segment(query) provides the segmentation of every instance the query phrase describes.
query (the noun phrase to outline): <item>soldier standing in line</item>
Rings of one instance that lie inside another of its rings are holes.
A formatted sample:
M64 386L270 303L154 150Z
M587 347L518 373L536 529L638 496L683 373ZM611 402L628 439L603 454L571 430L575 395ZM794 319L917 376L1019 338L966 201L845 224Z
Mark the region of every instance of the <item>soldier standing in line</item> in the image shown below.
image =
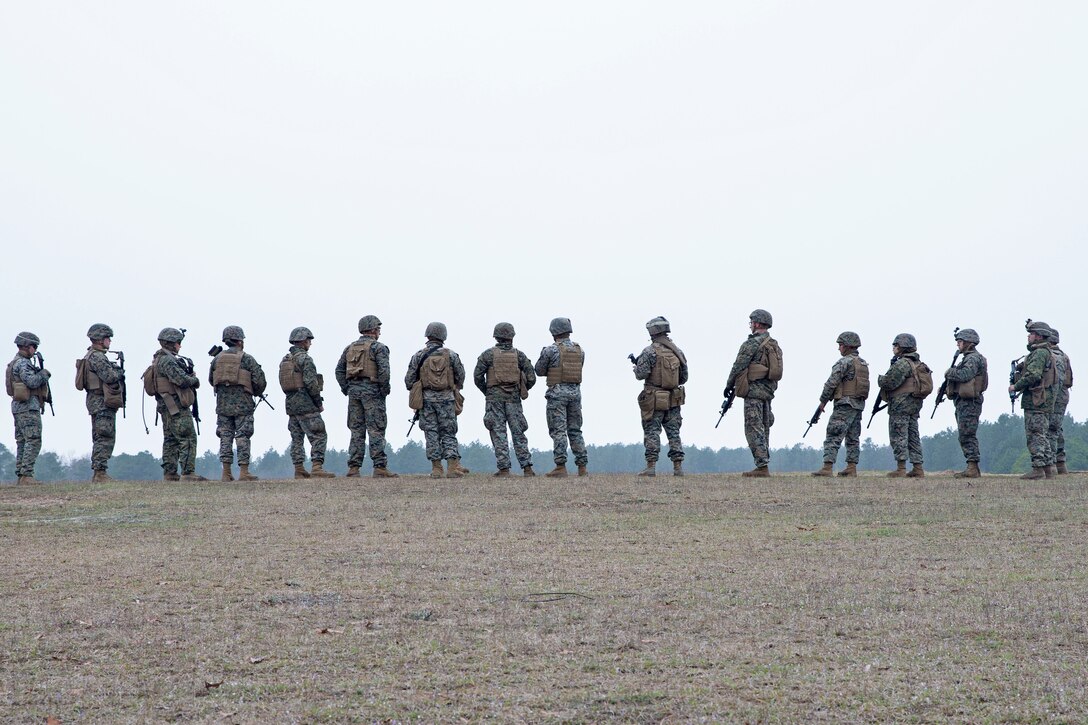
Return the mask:
M162 464L165 481L179 481L178 469L180 464L181 472L180 480L193 481L204 481L208 479L195 473L197 438L193 414L190 409L196 400L196 390L201 382L193 372L190 360L186 359L185 368L179 360L179 352L185 334L175 328L165 328L157 335L161 348L154 354L152 364L144 374L144 390L155 397L158 413L163 422L163 441Z
M264 372L253 356L244 352L244 332L240 326L231 325L224 328L222 338L228 348L215 356L210 365L209 380L214 387L217 400L217 435L220 439L219 458L223 466L221 481L234 481L231 468L235 443L237 447L241 481L256 481L258 477L249 473L251 453L251 438L254 432L254 413L256 406L253 397L262 395L266 388L266 380Z
M833 411L828 421L823 449L823 467L811 475L818 477L830 477L841 445L845 438L846 456L846 466L838 475L844 477L857 477L857 467L860 457L861 420L870 388L868 363L859 356L860 337L856 332L844 331L836 340L841 357L834 365L821 393L819 411L823 412L827 403L834 399Z
M1050 462L1052 458L1049 433L1050 417L1053 412L1058 389L1061 385L1057 372L1053 354L1047 342L1051 329L1045 322L1029 320L1026 326L1028 333L1028 354L1018 367L1013 383L1008 389L1011 396L1022 393L1021 404L1024 416L1027 447L1031 457L1032 470L1020 477L1029 480L1055 477L1057 472Z
M685 401L684 385L688 379L688 368L686 356L670 338L668 333L672 330L668 320L659 316L646 323L646 328L650 335L651 344L644 348L635 361L633 371L636 379L645 381L643 390L638 397L643 429L646 467L638 476L656 476L656 464L660 454L660 435L663 427L669 443L668 456L673 464L674 476L683 476L684 453L680 433L682 422L681 407Z
M988 367L986 358L977 351L976 347L980 340L978 333L971 328L963 328L954 333L957 347L962 356L958 364L946 370L944 377L947 382L946 394L954 401L959 440L966 462L966 469L953 475L957 478L977 478L982 475L979 468L980 454L977 434L985 392L988 387Z
M1067 354L1059 348L1060 336L1058 330L1052 328L1048 337L1048 342L1055 359L1060 384L1057 390L1054 410L1050 418L1049 434L1051 446L1052 457L1055 463L1057 474L1067 474L1065 443L1063 426L1070 395L1069 390L1073 384L1073 373L1070 360Z
M566 465L568 438L571 450L574 454L579 477L588 475L588 455L582 434L582 411L580 387L584 362L584 353L579 345L571 340L572 326L569 318L554 318L549 325L549 330L553 337L553 343L543 348L535 366L536 375L546 377L548 389L545 395L548 427L553 443L554 469L545 475L549 477L567 477Z
M360 338L346 347L335 368L335 377L343 394L348 397L347 425L351 433L348 455L348 477L359 477L369 435L369 449L373 465L373 477L398 477L387 466L386 440L387 416L386 400L390 392L390 377L389 348L379 341L382 323L376 315L366 315L357 322Z
M528 424L523 412L522 401L536 382L536 374L527 356L513 347L514 327L511 323L501 322L494 327L495 346L481 353L474 370L474 384L485 396L484 426L489 430L497 464L496 478L510 476L511 465L506 431L509 426L516 457L525 477L535 476L526 434Z
M323 465L327 443L327 431L321 414L324 410L322 394L323 382L309 353L314 337L308 327L295 327L289 335L290 349L281 361L278 375L281 387L286 395L285 410L289 418L288 430L291 436L290 453L296 479L319 478L332 478L336 475L324 470ZM312 471L307 472L305 468L305 440L308 436L311 447Z
M893 338L893 357L889 369L884 375L878 376L878 385L882 396L888 403L890 444L897 463L896 470L889 473L887 477L924 477L924 460L918 424L918 420L924 398L932 389L932 379L927 366L921 362L916 349L917 342L914 334L902 333ZM929 391L925 390L925 375L929 375ZM911 471L907 473L906 464L908 457L912 465Z
M108 465L115 446L116 436L116 413L124 403L122 388L124 381L124 371L108 359L107 354L112 342L113 329L104 323L95 323L89 328L87 335L91 343L85 355L77 364L76 388L86 392L86 406L92 422L92 444L91 463L93 471L92 483L107 482L113 480L108 474Z
M465 371L458 355L444 346L448 330L442 322L432 322L425 328L426 346L415 353L409 363L404 382L412 398L418 401L420 426L425 434L427 458L432 462L431 478L443 477L442 459L447 460L446 478L459 478L471 472L461 466L459 447L456 435L458 430L457 420L463 400L459 394L465 380Z
M782 352L776 341L769 336L768 330L772 327L773 319L768 310L756 309L750 315L750 335L740 347L734 363L728 376L725 392L727 398L731 392L744 399L744 427L747 442L752 452L755 466L753 470L743 473L744 477L770 477L769 463L770 457L769 432L775 421L771 405L782 374Z
M40 344L38 336L30 332L19 332L14 341L18 349L17 355L7 367L5 376L7 394L12 397L11 410L13 415L17 448L15 463L18 485L35 484L34 469L42 444L42 410L46 402L50 400L49 383L50 374L48 370L34 365L32 361Z

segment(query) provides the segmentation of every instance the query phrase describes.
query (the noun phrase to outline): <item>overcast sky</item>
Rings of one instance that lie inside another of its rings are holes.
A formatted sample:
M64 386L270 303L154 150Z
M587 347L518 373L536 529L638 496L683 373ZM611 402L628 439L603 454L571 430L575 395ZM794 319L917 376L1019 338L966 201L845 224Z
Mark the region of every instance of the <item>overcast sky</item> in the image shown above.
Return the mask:
M942 372L952 358L954 326L976 327L993 373L984 418L1010 411L1002 383L1010 359L1024 353L1024 318L1043 319L1059 329L1072 360L1085 360L1083 298L1086 223L1088 4L1071 2L637 3L607 3L8 3L0 23L0 232L5 252L2 335L34 330L54 377L57 417L46 419L44 448L73 456L90 451L89 418L71 380L91 322L108 322L128 360L132 390L128 420L119 423L117 452L160 451L161 428L146 437L139 422L138 378L164 325L189 329L182 351L207 372L207 351L227 323L244 326L249 350L267 370L276 411L258 410L253 450L282 449L290 442L275 372L293 326L308 325L316 335L312 354L327 380L330 446L347 447L346 403L333 382L333 366L365 313L380 316L394 371L388 440L402 446L410 415L401 379L429 320L446 321L450 344L470 370L498 320L515 323L516 345L536 361L552 317L568 316L587 355L583 393L587 442L641 442L636 383L625 355L646 345L645 321L664 314L691 362L683 440L699 446L744 446L740 407L714 430L724 379L756 306L772 311L785 360L771 445L798 443L836 353L835 336L848 328L862 335L862 355L883 372L895 333L913 331L923 360ZM531 446L548 448L542 386L526 401ZM485 439L482 396L469 389L460 440ZM201 450L216 449L212 394L204 387ZM951 404L930 421L931 398L922 417L923 436L955 424ZM867 434L888 441L883 413ZM1069 411L1079 419L1085 406L1075 389ZM0 441L14 448L10 422Z

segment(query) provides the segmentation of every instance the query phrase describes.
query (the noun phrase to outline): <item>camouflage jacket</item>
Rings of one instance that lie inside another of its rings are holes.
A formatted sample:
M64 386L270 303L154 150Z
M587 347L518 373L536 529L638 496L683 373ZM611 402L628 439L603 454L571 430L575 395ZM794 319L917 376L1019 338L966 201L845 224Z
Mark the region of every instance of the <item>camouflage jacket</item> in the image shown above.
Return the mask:
M820 399L821 404L831 401L840 383L847 382L855 378L855 369L854 360L860 360L859 354L856 350L840 358L833 366L830 374L824 384ZM844 397L834 402L836 406L843 405L859 410L863 410L865 406L865 399L857 397Z
M168 380L179 388L198 388L200 383L199 378L194 374L189 374L178 360L177 354L164 348L160 348L154 355L153 362L156 374ZM167 407L163 401L162 396L157 394L156 399L158 411L164 417L167 413ZM177 395L171 395L179 408L187 408L182 405Z
M1060 379L1053 385L1044 390L1037 403L1036 398L1029 389L1040 384L1049 366L1054 364L1052 353L1046 343L1038 343L1028 346L1029 352L1022 365L1019 377L1013 385L1015 391L1021 393L1021 406L1024 411L1049 413L1053 410L1058 387L1061 386Z
M534 369L538 376L546 378L549 369L559 366L560 361L559 344L570 347L575 344L571 339L565 338L543 347ZM549 387L545 395L545 399L565 402L581 400L580 383L559 383ZM584 367L585 355L583 348L582 356Z
M520 386L515 384L487 387L487 373L493 365L494 357L494 347L507 351L514 350L512 342L497 342L495 346L486 350L479 356L474 371L473 381L476 387L485 394L486 401L501 402L520 402ZM537 378L534 368L526 355L519 350L515 350L517 354L518 366L525 379L526 388L531 389L535 384Z
M1059 366L1059 373L1058 378L1061 383L1058 387L1055 403L1055 411L1064 413L1069 401L1069 390L1072 386L1073 380L1073 376L1070 359L1057 345L1050 344L1050 348ZM1068 385L1064 384L1067 379Z
M120 367L109 360L104 349L92 346L88 348L89 354L86 360L86 364L90 371L97 375L104 385L119 385L124 379L124 374ZM89 415L104 411L111 411L105 404L102 389L97 390L86 390L86 405Z
M346 346L336 366L334 374L341 391L345 395L358 399L373 399L387 397L390 393L390 365L389 361L390 351L388 347L372 336L362 335L357 341ZM362 379L347 379L347 354L352 344L374 341L369 351L377 370L377 376L376 380Z
M216 412L220 415L231 416L248 415L253 413L256 407L253 396L258 396L265 392L267 384L264 372L253 356L248 353L243 352L240 364L241 368L248 371L251 375L253 394L248 393L241 385L223 384L215 386L216 402ZM214 379L214 374L219 355L212 359L209 369L209 383ZM237 353L238 348L230 347L223 352Z
M25 356L21 353L17 353L13 362L12 373L13 379L21 380L24 385L31 389L42 387L48 384L50 375L47 371L39 369L34 363L32 358ZM11 410L13 414L36 411L40 412L43 408L45 401L40 399L36 395L25 401L11 401Z
M323 403L320 386L315 364L312 358L305 350L300 347L292 345L289 351L295 365L302 375L303 387L298 390L286 393L285 410L288 415L305 415L319 412Z
M654 348L654 341L644 348L638 356L634 368L634 375L637 380L648 380L657 361L657 354ZM680 385L686 384L689 374L688 365L686 357L670 338L664 335L663 339L675 346L680 361L679 380Z
M916 363L921 362L918 352L910 352L898 357L894 358L887 372L879 376L877 381L879 389L886 395L904 383L911 374L910 360ZM923 399L917 398L909 393L898 395L888 401L888 415L905 415L917 417L923 405Z
M410 390L419 379L419 372L421 361L425 355L434 351L440 352L444 347L441 343L431 342L429 341L424 348L416 352L410 360L404 381L407 389ZM450 364L454 377L454 385L459 390L463 388L466 374L458 354L449 349ZM441 402L454 400L454 390L433 390L425 389L422 394L425 402Z
M965 383L986 372L988 364L986 358L973 347L964 352L958 364L946 370L944 377L949 381L955 383ZM977 398L971 399L979 405L983 404L984 394L979 392Z
M747 373L748 368L755 359L762 344L770 337L769 332L764 331L757 334L750 334L746 341L740 346L734 363L727 379L726 388L733 388L738 375ZM773 400L779 382L766 379L759 380L750 382L748 398L755 400Z

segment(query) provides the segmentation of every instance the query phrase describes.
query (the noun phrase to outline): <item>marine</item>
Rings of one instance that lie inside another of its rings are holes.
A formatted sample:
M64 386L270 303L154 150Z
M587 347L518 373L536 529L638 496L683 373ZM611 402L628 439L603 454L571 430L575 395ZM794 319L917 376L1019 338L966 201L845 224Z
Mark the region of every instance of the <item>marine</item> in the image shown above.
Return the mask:
M1069 356L1059 348L1060 336L1059 331L1052 328L1048 336L1048 343L1055 358L1060 385L1057 391L1054 410L1050 417L1049 435L1051 446L1051 451L1057 474L1067 474L1066 456L1064 432L1063 428L1065 415L1069 401L1069 391L1073 384L1073 373Z
M582 433L581 382L585 356L581 346L571 340L572 326L569 318L554 318L549 325L549 331L553 337L553 343L542 349L534 368L537 375L546 378L548 389L545 394L548 429L553 442L553 457L556 467L545 475L552 478L568 476L566 466L568 442L574 455L579 477L588 475L588 455Z
M1009 389L1010 396L1020 395L1025 425L1026 443L1031 459L1032 470L1020 477L1029 480L1055 477L1057 473L1053 460L1049 434L1050 420L1061 383L1055 363L1054 355L1047 341L1051 328L1045 322L1029 320L1025 328L1028 333L1027 344L1028 354L1019 366Z
M755 469L743 473L744 477L769 477L770 448L769 443L769 432L774 423L772 403L782 372L782 354L777 342L768 334L773 322L772 314L763 309L755 309L749 316L750 335L740 347L728 377L724 394L727 398L733 393L744 400L744 425L745 435L754 460Z
M18 485L30 485L35 483L34 472L36 461L42 446L42 411L45 404L52 400L49 386L50 372L41 365L42 358L38 357L38 366L34 362L41 339L33 333L24 331L16 336L14 342L17 347L17 354L7 367L5 377L7 394L12 398L11 409L14 420L16 443L15 469Z
M890 444L897 464L896 470L889 473L887 477L924 477L924 460L918 424L919 415L925 396L932 390L932 378L926 365L920 361L915 335L902 332L893 339L893 357L888 371L877 379L882 398L888 402ZM909 472L905 469L908 458L913 466ZM927 375L930 391L924 389Z
M861 419L870 388L868 363L859 356L860 336L854 331L844 331L836 338L840 359L834 364L821 392L819 410L823 412L827 403L834 400L832 414L828 420L823 448L823 467L811 475L818 477L830 477L841 446L845 438L846 466L837 475L844 477L857 477L857 468L860 458Z
M114 449L116 440L116 412L124 405L124 372L120 366L110 361L108 355L114 333L111 327L103 323L94 323L88 330L87 335L91 344L83 358L77 361L76 388L85 392L87 411L91 417L92 439L91 465L93 470L92 483L107 482L113 480L108 474L108 465Z
M671 326L666 318L658 316L645 323L652 343L643 349L636 359L633 368L635 379L644 381L644 386L638 397L644 440L646 467L638 476L655 476L661 446L660 437L663 427L669 444L668 458L672 461L674 476L683 476L684 451L680 434L682 423L681 407L685 401L684 385L688 380L688 366L685 354L670 338Z
M474 384L485 396L484 425L489 431L496 459L496 477L511 476L510 446L507 436L507 427L510 432L517 461L525 477L535 476L526 433L528 426L522 407L522 401L536 382L536 374L531 362L523 352L513 348L514 326L506 321L495 325L493 333L496 343L479 355L474 371Z
M160 349L154 354L152 364L143 375L145 393L155 396L158 413L163 422L163 437L162 465L165 480L204 481L208 479L195 473L197 435L192 411L200 381L194 373L192 360L179 355L184 333L176 328L163 328L158 335Z
M966 461L966 469L953 475L957 478L977 478L981 476L979 465L980 455L977 433L984 400L984 393L988 387L988 361L976 348L980 341L978 333L970 327L956 330L954 337L961 357L958 364L947 369L944 376L947 383L946 394L954 402L959 442Z
M410 406L417 411L421 428L425 434L427 459L432 463L431 478L443 477L442 460L447 460L445 475L449 478L460 478L470 472L461 465L459 446L456 435L458 430L457 417L460 413L463 400L460 393L465 381L465 371L458 354L444 346L448 335L446 325L440 322L431 322L425 329L426 345L412 356L404 380L406 388L410 391Z
M387 413L386 400L390 392L390 349L379 341L382 323L376 315L365 315L358 321L359 338L345 348L335 368L335 376L342 393L348 397L347 425L351 433L348 455L348 477L359 477L369 435L369 450L373 466L373 477L397 478L397 474L389 471L386 444Z
M244 331L238 325L229 325L223 329L222 340L228 347L213 358L209 371L209 382L214 386L216 397L217 426L216 433L220 440L219 459L223 467L221 480L225 482L233 481L232 470L234 448L237 443L239 470L239 481L255 481L259 478L249 472L251 454L251 438L254 432L254 413L256 406L253 396L260 396L264 393L267 383L263 370L253 356L244 352Z
M323 378L317 373L315 364L309 353L314 337L309 328L301 326L293 329L289 335L290 348L280 363L278 376L281 388L285 394L285 411L288 416L288 428L291 438L290 453L296 479L319 478L332 478L336 475L323 469L327 442L327 431L322 417L323 407ZM312 469L308 472L305 467L305 440L308 436L310 442Z

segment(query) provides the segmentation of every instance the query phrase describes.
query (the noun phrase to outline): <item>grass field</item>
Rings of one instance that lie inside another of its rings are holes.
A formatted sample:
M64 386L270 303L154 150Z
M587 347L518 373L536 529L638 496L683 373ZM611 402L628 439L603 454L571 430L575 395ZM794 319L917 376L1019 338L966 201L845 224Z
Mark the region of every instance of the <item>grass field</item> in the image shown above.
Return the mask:
M472 476L459 481L417 477L266 483L57 485L0 488L0 717L6 721L334 721L660 721L995 722L1086 721L1088 710L1088 475L1030 482L990 476L969 483L944 476L895 481L874 477L828 480L793 474L760 481L727 475L647 478L600 475L557 482Z

